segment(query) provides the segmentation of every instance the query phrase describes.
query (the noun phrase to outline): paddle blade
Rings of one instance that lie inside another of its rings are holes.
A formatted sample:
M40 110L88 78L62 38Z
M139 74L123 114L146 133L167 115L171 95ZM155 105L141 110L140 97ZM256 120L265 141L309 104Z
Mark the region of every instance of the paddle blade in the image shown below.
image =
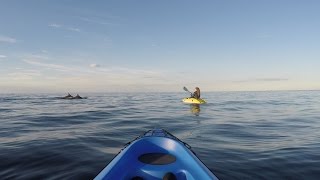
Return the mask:
M190 93L192 97L192 93L185 87L182 88L185 90L185 91Z

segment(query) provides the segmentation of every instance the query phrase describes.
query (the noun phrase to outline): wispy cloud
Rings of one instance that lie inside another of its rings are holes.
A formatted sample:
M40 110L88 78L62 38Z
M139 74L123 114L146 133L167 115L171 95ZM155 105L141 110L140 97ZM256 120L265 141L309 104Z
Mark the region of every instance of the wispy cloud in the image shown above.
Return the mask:
M106 87L106 85L100 83L105 82L109 84L109 85L120 86L150 85L163 84L161 85L176 84L176 83L172 78L172 73L166 73L162 71L141 69L127 67L115 66L104 66L94 62L85 66L81 63L72 65L66 60L71 58L58 58L62 62L66 62L65 64L61 64L54 62L58 57L51 57L43 55L31 54L33 55L25 55L21 58L22 62L32 65L34 69L40 72L46 72L46 76L42 77L43 76L35 78L37 74L32 74L35 75L31 77L32 73L20 73L18 79L33 80L39 80L48 79L52 77L50 80L54 81L60 85L58 86L64 87L67 83L68 87L71 84L80 88L89 87L93 87L98 89L101 87L102 89ZM10 79L14 78L14 74L10 74ZM16 69L20 72L24 69Z
M91 23L102 25L113 25L113 23L107 22L103 20L99 20L90 18L81 17L80 20Z
M149 76L153 76L158 74L159 73L151 70L135 69L128 68L124 67L109 67L107 68L99 68L97 72L105 72L117 74L122 75L127 75L131 76L134 75Z
M62 26L62 25L54 23L52 23L47 26L51 27L56 28L61 28Z
M22 61L28 64L51 70L58 71L66 73L70 75L75 74L87 74L93 72L86 68L85 68L77 66L71 66L53 63L48 62L53 60L52 59L54 58L42 55L32 54L33 55L29 55L23 58L22 57Z
M254 79L240 80L232 81L236 83L240 83L255 82L274 82L285 81L289 81L289 79L287 78L258 78Z
M15 43L18 41L16 39L11 37L5 36L0 35L0 42L9 43Z
M259 78L254 80L258 81L287 81L290 79L284 78Z
M71 31L77 32L81 32L81 30L80 29L75 27L69 26L64 25L55 23L52 23L48 25L49 27L57 29L61 29Z
M0 55L0 59L3 58L1 59L8 57L4 55Z
M17 72L9 73L8 76L10 78L13 80L30 80L36 77L40 77L42 75L39 71L33 70L28 70L20 69L16 69L21 71Z
M42 67L56 70L61 71L65 71L63 72L68 71L66 72L72 71L75 69L71 68L61 65L49 63L46 63L35 60L27 59L23 59L24 62L29 64L38 66Z
M81 30L78 28L68 27L69 28L65 28L70 31L80 32Z
M88 65L92 68L96 68L101 66L98 64L92 64Z
M28 55L27 54L26 59L33 59L48 60L49 58L49 57L45 55L39 54L30 54L32 55Z

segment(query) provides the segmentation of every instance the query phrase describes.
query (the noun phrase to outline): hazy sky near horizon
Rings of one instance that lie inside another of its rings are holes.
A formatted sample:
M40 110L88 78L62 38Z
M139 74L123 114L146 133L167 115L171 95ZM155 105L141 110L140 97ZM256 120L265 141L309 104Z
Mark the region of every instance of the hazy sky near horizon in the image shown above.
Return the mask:
M183 0L122 0L94 0L90 1L78 0L31 0L25 1L5 0L0 2L0 93L15 92L83 92L128 91L182 91L183 86L190 87L198 86L204 91L261 90L287 90L320 89L320 1L314 0L301 1L297 0L243 0L239 1L231 0L222 1L212 0L199 1Z

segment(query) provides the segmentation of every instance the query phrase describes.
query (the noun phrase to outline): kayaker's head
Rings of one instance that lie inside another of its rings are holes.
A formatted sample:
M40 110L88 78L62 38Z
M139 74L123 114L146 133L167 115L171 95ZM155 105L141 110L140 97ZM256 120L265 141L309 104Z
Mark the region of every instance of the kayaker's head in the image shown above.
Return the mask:
M195 89L197 93L197 98L200 98L200 88L199 87L195 87Z
M199 87L195 87L195 89L200 95L200 91Z

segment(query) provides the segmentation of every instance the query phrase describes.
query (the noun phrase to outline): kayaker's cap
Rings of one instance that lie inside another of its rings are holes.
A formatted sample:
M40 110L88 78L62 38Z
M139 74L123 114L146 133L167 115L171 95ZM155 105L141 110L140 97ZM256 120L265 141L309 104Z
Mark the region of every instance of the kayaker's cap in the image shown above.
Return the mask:
M199 90L199 87L197 87L194 89Z

